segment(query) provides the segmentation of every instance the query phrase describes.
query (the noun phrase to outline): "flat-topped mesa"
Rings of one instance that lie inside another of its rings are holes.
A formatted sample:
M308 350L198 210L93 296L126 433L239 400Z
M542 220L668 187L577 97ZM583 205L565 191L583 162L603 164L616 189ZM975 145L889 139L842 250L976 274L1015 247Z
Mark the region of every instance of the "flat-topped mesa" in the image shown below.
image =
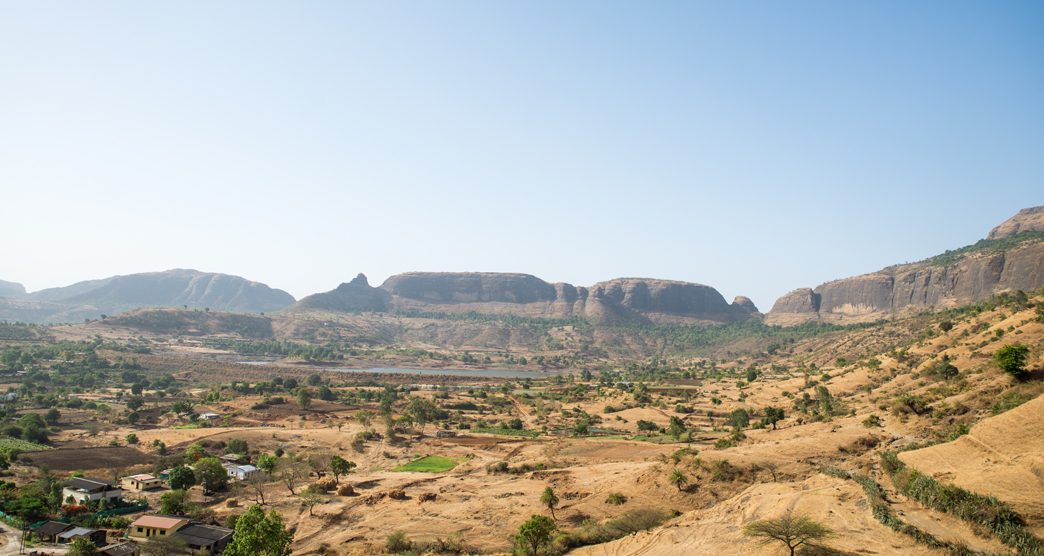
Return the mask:
M989 240L921 262L892 266L873 273L827 282L813 289L804 288L792 291L779 298L764 320L767 324L792 325L810 321L836 323L856 323L883 319L911 311L953 307L980 301L1000 292L1018 290L1029 291L1044 287L1044 241L1038 234L1044 230L1044 206L1024 210L991 231Z
M991 230L986 239L999 239L1013 236L1019 233L1028 232L1044 232L1044 206L1038 206L1020 210L1017 214L1006 220Z
M548 318L565 318L580 317L598 322L734 322L758 315L756 307L745 298L731 305L715 290L709 286L675 281L637 278L621 278L598 283L590 288L578 287L565 283L552 284L534 276L520 273L446 272L410 272L389 277L380 287L374 288L358 278L349 284L343 284L333 291L307 297L295 306L295 310L308 309L343 311L402 311L469 312Z
M434 303L527 303L550 302L556 300L556 287L532 275L517 273L462 273L442 272L438 273L410 272L389 277L380 288L393 295L409 299Z
M747 309L734 307L728 304L722 295L712 287L700 284L679 281L643 278L620 278L594 284L590 289L594 298L642 315L655 321L694 320L701 321L730 322L749 319L751 314Z

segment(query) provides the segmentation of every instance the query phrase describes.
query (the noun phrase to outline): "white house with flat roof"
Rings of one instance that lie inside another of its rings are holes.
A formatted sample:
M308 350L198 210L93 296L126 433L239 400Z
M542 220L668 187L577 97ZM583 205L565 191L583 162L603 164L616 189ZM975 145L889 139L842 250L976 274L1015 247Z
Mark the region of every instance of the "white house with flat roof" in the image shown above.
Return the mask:
M230 479L242 481L247 479L259 471L254 465L240 465L229 463L222 464Z
M84 477L75 477L63 483L63 491L62 496L64 500L72 499L81 504L93 501L107 500L106 501L118 500L122 498L122 490L120 487L103 480Z

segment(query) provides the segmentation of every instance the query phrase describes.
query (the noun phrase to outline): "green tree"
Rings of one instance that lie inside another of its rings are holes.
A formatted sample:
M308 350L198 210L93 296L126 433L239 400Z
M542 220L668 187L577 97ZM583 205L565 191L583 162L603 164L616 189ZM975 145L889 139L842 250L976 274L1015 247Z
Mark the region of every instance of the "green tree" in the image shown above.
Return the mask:
M93 556L98 553L97 546L89 539L85 537L77 537L71 544L67 553L70 556Z
M168 476L168 482L171 488L175 490L185 490L192 487L196 484L196 479L195 474L192 469L186 466L178 466L171 469Z
M226 453L235 454L243 455L248 453L248 445L246 441L238 438L233 438L228 441L226 447Z
M229 479L227 472L218 459L213 457L206 457L197 461L193 468L195 472L198 483L203 486L205 492L218 492L226 489L228 485Z
M432 401L425 398L415 397L411 397L408 402L404 414L410 422L416 424L422 428L427 424L438 419L439 413L439 409Z
M356 420L364 427L368 428L370 425L374 416L374 412L367 410L361 410L355 414Z
M778 518L760 520L749 523L744 527L744 534L756 538L760 544L766 545L775 542L779 542L787 547L791 556L795 554L797 548L803 545L808 545L814 541L821 540L829 537L833 534L832 530L804 515L796 515L791 511L787 511L784 515Z
M278 458L269 454L260 454L257 458L256 467L265 473L271 475L275 469Z
M770 406L764 409L764 417L761 421L765 424L770 424L774 430L776 430L778 422L785 418L785 414L784 409Z
M554 511L556 506L559 504L560 500L554 491L552 487L548 486L544 490L541 495L540 500L541 504L548 508L552 515L552 519L556 519Z
M187 545L179 539L172 537L152 537L149 542L140 544L141 554L145 556L172 556L187 554Z
M677 439L687 431L687 429L683 421L676 416L671 416L668 428L667 429L668 434L675 439Z
M349 474L353 468L357 466L356 462L349 461L338 455L334 455L330 461L330 469L334 476L336 484L339 484L339 476Z
M61 415L60 411L55 408L51 408L45 415L45 420L48 424L53 425L58 423L60 419Z
M189 462L195 462L207 456L206 452L202 445L198 443L192 443L186 448L185 457Z
M738 430L749 426L750 420L750 414L745 408L737 408L728 415L727 421L729 425Z
M323 497L317 492L310 488L301 493L300 500L301 506L308 509L309 516L313 516L313 507L324 502Z
M931 367L931 371L938 376L947 380L959 377L959 369L951 363L951 361L948 355L944 355L936 364Z
M43 418L38 414L25 414L18 421L22 431L22 438L29 441L42 444L49 442L49 436L47 426Z
M1027 375L1025 367L1029 352L1029 348L1021 344L1010 344L1002 347L994 353L994 360L1000 369L1018 379L1024 378Z
M286 528L280 515L274 511L266 514L260 506L254 505L248 511L236 519L234 533L232 539L224 551L224 556L287 556L291 554L290 544L292 540L292 535Z
M526 556L538 556L542 549L546 548L550 544L551 536L557 528L554 521L542 515L533 515L525 522L521 526L515 538L516 547Z
M310 408L312 400L312 396L310 392L306 389L303 388L298 391L296 399L298 404L302 409L306 410Z
M163 494L160 498L159 510L161 514L172 515L184 515L188 513L188 496L186 491L178 489L169 491Z
M130 433L126 435L125 440L127 443L133 445L138 444L139 440L137 435L134 433Z

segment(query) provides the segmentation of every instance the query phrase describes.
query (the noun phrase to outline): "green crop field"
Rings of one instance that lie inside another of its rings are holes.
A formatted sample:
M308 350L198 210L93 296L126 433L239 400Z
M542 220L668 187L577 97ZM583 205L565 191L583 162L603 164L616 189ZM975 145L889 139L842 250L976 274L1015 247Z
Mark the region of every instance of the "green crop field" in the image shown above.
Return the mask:
M521 437L534 438L540 435L539 431L520 429L514 429L503 427L491 428L493 427L474 427L471 432L487 434L493 434L507 436Z
M51 449L50 446L39 444L24 440L10 437L0 437L0 453L9 454L13 452L17 453L21 452L45 450Z
M458 463L457 459L440 456L426 456L392 469L397 472L420 472L439 473L448 471L454 468Z

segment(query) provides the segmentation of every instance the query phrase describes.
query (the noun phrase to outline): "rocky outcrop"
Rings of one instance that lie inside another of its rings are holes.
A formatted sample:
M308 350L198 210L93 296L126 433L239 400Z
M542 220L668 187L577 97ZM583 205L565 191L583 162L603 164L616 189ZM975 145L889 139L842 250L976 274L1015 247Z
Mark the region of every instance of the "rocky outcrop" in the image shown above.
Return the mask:
M1020 210L1017 214L1002 223L989 232L987 239L999 239L1013 236L1019 233L1035 231L1036 232L1044 232L1044 205Z
M387 279L380 288L397 297L438 304L451 303L515 303L522 304L554 301L556 297L556 290L554 286L538 278L527 274L505 273L435 273L411 272L393 276Z
M1040 223L1041 207L1024 210L991 232L991 237L1004 238L1003 242L988 240L922 262L889 267L874 273L828 282L815 288L794 290L778 299L766 318L768 324L791 325L811 321L835 323L852 323L878 320L913 311L947 308L977 302L1004 291L1022 290L1029 291L1044 287L1044 241L1037 235L1024 233Z
M5 298L15 298L22 297L27 293L23 285L19 283L0 280L0 297Z
M16 301L5 302L0 312L16 320L32 322L68 322L74 315L76 320L99 317L103 314L111 315L136 308L151 307L184 307L246 313L267 312L285 308L294 302L294 298L286 292L236 276L180 269L169 271L126 275L81 282L66 287L46 289L26 295Z
M736 296L731 304L734 309L737 310L745 311L751 314L760 314L759 310L751 299L745 296Z
M365 275L361 273L350 282L341 284L333 291L316 294L304 298L295 305L298 309L308 309L347 312L380 312L388 310L390 295L383 290L371 287Z
M685 282L639 278L620 278L596 284L590 288L593 297L604 303L614 305L624 310L658 321L670 321L676 318L725 322L745 320L753 315L747 309L730 306L718 291L708 286Z
M817 319L819 311L820 297L810 288L799 288L788 293L779 298L766 316L766 322L779 325L793 325Z
M371 287L363 280L359 283L343 284L333 291L307 297L295 305L290 311L317 311L470 312L546 318L566 318L579 317L600 323L659 322L731 322L745 320L758 315L756 307L745 297L730 305L716 290L708 286L684 282L639 278L621 278L598 283L589 288L563 283L552 284L531 275L514 273L437 273L411 272L390 277L378 288Z

